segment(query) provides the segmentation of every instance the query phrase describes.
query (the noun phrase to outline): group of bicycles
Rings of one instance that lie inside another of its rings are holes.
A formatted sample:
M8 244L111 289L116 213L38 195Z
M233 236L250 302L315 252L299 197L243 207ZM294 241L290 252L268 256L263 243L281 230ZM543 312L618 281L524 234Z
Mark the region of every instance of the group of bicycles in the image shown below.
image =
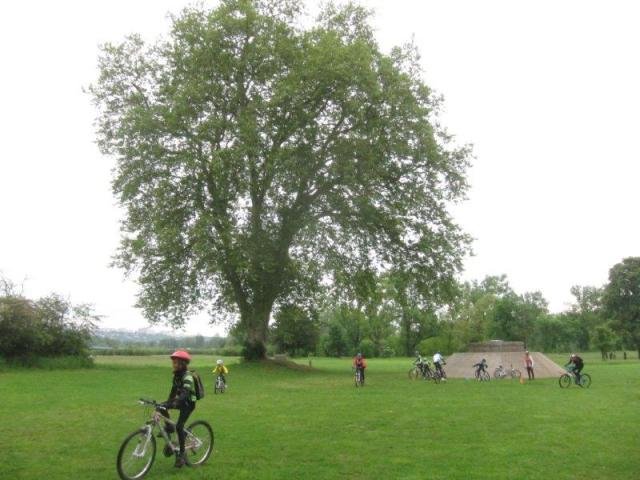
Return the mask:
M420 379L432 381L439 384L443 378L447 379L444 370L436 369L432 369L427 361L422 363L414 364L408 373L409 379L414 380ZM581 373L577 374L573 369L567 368L565 373L559 377L559 384L561 388L567 388L574 384L582 388L589 388L591 384L591 376L586 373ZM513 379L520 379L522 376L521 370L515 369L512 364L508 369L500 365L493 371L493 378L496 380L508 378ZM487 370L476 368L474 374L476 381L486 382L491 380L491 376ZM359 386L359 377L356 371L356 386Z
M514 369L512 364L508 370L500 364L494 371L493 378L496 380L508 378L515 379L520 379L522 375L520 370ZM474 373L475 379L479 381L491 381L491 376L487 370L481 369L476 369Z
M408 372L409 379L413 380L424 379L422 380L432 381L435 383L440 383L444 379L446 379L446 373L444 369L432 368L428 362L423 362L414 365Z

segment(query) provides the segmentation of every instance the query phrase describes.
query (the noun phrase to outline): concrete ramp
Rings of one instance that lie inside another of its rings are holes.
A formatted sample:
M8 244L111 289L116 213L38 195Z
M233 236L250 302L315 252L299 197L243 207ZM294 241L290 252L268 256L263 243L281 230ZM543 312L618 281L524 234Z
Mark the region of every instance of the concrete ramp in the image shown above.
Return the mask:
M526 368L524 362L524 352L505 352L473 352L457 353L445 358L446 366L444 367L448 377L453 378L474 378L474 370L473 365L485 358L488 364L488 371L491 375L493 380L493 371L500 365L508 369L511 365L522 372L522 377L527 378ZM565 372L563 368L555 363L542 353L538 352L531 352L534 362L534 372L536 378L557 378Z

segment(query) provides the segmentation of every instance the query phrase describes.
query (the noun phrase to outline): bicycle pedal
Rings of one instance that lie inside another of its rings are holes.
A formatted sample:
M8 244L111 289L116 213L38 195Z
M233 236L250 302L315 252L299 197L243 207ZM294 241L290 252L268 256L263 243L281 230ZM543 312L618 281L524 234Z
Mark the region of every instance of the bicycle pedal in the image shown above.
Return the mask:
M163 448L163 453L166 458L173 456L175 453L174 448L176 447L175 446L168 444Z

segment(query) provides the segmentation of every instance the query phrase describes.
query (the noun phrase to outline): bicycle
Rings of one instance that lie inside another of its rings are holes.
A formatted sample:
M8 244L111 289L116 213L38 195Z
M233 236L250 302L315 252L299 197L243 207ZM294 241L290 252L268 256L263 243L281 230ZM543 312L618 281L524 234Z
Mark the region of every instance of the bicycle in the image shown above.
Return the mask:
M485 370L481 369L476 369L475 372L475 379L480 382L485 381L490 381L490 377L489 373Z
M586 373L580 373L580 382L577 381L576 375L574 371L566 368L567 372L560 376L559 380L559 384L561 388L566 388L570 387L572 383L574 383L579 386L583 388L589 388L591 384L591 376Z
M214 394L221 393L221 394L225 393L226 389L226 385L225 381L222 376L223 375L218 375L215 382L214 389Z
M153 407L153 412L150 419L140 428L127 436L120 447L117 457L117 471L122 480L142 479L150 470L156 455L156 426L165 442L164 453L168 458L179 451L179 447L171 441L169 434L164 427L163 423L170 425L175 429L176 423L162 415L161 411L167 409L153 400L140 399L139 404L148 407ZM206 421L198 420L185 427L185 457L187 465L193 467L201 465L205 463L213 451L214 437L212 428Z
M513 379L519 379L522 375L519 369L514 369L512 364L509 370L505 369L501 364L499 367L494 370L494 379L501 379L505 378L509 376Z
M431 377L435 384L436 383L440 383L442 379L443 380L446 381L447 375L446 377L446 373L442 367L441 365L439 369L436 365L436 367L433 371Z
M355 368L354 380L356 388L365 386L364 385L364 381L362 377L362 368Z
M421 377L426 380L433 378L433 373L428 364L423 364L421 365L419 364L414 366L409 370L408 375L410 380L416 380Z

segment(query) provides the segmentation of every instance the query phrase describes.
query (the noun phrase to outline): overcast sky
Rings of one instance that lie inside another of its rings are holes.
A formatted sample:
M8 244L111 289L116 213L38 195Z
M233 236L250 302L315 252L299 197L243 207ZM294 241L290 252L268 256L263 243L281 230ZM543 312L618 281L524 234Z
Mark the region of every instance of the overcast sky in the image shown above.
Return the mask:
M421 52L427 82L446 97L444 123L460 142L475 144L469 201L455 210L457 219L474 238L475 257L467 259L463 279L481 278L488 274L506 273L517 291L541 290L555 312L564 309L571 298L569 290L573 284L600 285L607 281L608 269L626 256L640 256L638 131L640 106L639 12L636 2L600 1L479 1L374 0L362 2L376 9L375 25L383 50L410 40L412 33ZM94 110L82 89L96 77L97 46L102 42L118 40L135 31L150 39L167 31L166 12L176 12L189 2L175 0L43 1L2 2L0 14L0 273L16 281L26 280L26 293L35 297L53 291L69 296L73 302L93 302L106 327L144 328L143 316L133 307L137 286L108 264L118 245L120 212L109 187L113 159L101 157L94 143ZM186 332L208 334L222 331L202 319L189 322Z

